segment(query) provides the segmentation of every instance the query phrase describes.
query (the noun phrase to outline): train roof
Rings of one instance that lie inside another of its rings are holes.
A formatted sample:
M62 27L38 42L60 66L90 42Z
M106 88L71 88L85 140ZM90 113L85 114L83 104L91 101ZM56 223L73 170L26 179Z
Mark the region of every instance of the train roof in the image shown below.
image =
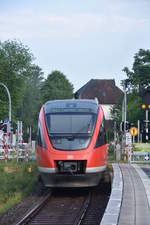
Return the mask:
M98 104L96 100L78 99L69 99L65 100L57 100L49 101L44 104L44 110L47 115L47 113L64 112L86 112L97 113L98 111Z

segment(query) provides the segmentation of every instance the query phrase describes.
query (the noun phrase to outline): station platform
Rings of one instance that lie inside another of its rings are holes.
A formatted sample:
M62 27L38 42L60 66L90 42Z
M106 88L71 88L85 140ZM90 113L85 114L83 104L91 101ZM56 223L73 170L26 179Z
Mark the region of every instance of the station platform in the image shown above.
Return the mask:
M111 195L106 209L100 225L150 225L150 165L146 166L147 165L125 164L113 164L114 174Z

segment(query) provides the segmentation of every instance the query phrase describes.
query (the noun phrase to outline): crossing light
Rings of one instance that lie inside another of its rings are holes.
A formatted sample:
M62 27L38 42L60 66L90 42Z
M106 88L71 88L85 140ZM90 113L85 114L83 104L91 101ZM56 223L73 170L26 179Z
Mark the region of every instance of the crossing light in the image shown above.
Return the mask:
M149 92L148 90L144 92L142 96L142 101L141 108L144 110L150 110L150 90Z
M143 103L141 106L141 107L143 110L146 109L146 104Z
M141 107L144 111L146 109L150 110L150 104L144 104L144 102L141 106Z

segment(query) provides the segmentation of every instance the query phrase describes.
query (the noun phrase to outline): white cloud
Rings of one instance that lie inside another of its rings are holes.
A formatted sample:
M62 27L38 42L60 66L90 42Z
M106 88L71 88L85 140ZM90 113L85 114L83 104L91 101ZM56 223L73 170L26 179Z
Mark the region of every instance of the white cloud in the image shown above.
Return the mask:
M137 18L139 19L129 17L112 15L108 16L97 14L88 13L72 14L60 15L36 14L31 11L27 11L20 13L11 13L7 14L1 13L0 18L0 39L17 38L25 39L38 38L50 39L57 38L55 39L68 38L79 38L83 36L92 35L102 34L106 32L107 33L131 32L140 30L143 31L149 27L150 23L150 19L145 19Z

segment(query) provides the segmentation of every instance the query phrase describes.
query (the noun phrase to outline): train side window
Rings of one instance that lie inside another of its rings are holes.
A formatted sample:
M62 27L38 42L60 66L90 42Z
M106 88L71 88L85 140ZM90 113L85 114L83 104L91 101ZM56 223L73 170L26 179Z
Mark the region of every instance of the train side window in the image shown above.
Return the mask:
M38 133L37 140L37 144L40 146L42 146L42 143L40 130L38 127Z
M38 145L44 148L46 148L46 146L43 134L43 130L42 130L40 122L39 121L38 128L38 134L37 141Z
M103 119L101 124L99 132L96 143L95 148L97 148L101 146L106 144L106 134L105 127L105 123L104 119Z

